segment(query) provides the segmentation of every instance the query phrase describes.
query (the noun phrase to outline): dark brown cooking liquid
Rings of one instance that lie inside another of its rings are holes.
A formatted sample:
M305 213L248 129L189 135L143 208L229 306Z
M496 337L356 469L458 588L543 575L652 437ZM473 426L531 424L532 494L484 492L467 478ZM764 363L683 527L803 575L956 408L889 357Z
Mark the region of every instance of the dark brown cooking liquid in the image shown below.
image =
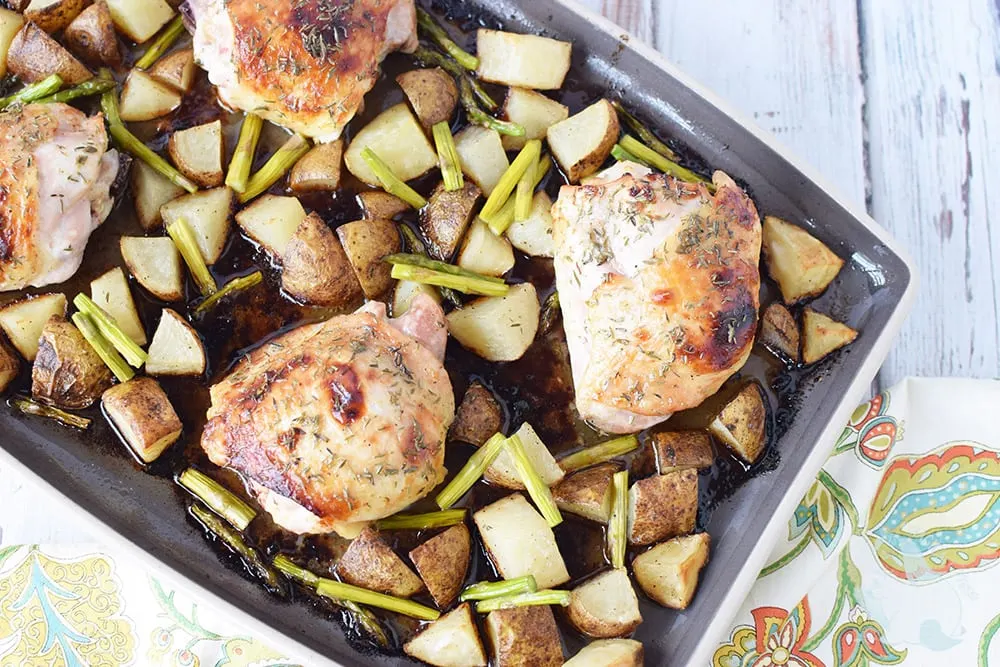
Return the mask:
M159 378L186 427L183 439L146 470L169 484L184 467L197 466L246 499L250 497L237 475L211 466L198 444L209 402L209 386L223 377L243 353L300 324L326 319L339 311L299 306L281 293L279 274L267 256L234 227L224 253L211 269L219 284L259 268L264 274L264 283L220 302L210 313L192 320L205 342L209 363L205 378ZM489 363L450 341L445 363L452 380L457 405L470 381L478 378L493 390L503 403L508 434L528 420L556 456L604 438L577 419L564 336L559 322L549 333L540 335L522 359L511 363ZM795 411L796 385L804 379L801 370L787 368L758 345L746 366L715 396L696 409L675 415L665 428L698 427L748 378L757 378L763 385L771 407L769 439L775 441ZM282 552L319 574L329 576L347 541L335 536L300 536L280 530L262 510L247 531L247 540L269 557ZM121 262L117 243L121 235L142 235L131 204L130 192L120 193L114 211L89 242L83 267L68 283L30 292L64 291L68 298L89 288L89 281ZM169 132L221 118L227 135L227 164L242 116L221 109L204 73L199 70L197 86L178 110L166 118L132 126L133 131L155 148L164 148ZM774 469L779 458L774 448L769 446L759 462L748 468L716 442L717 462L701 474L698 530L709 528L713 509L750 477ZM568 515L554 531L571 576L577 580L605 566L603 527ZM397 74L419 65L410 56L394 54L385 59L381 79L365 100L365 110L346 128L346 139L383 109L405 100L394 80ZM332 228L361 217L354 195L364 187L345 170L342 190L300 198L307 210L318 212ZM517 262L508 279L513 282L531 281L543 301L555 287L551 260L527 257L517 252ZM289 593L341 622L355 646L366 653L379 650L331 604L296 590ZM147 332L151 335L165 306L184 312L183 304L158 302L136 285L133 293ZM575 113L607 92L583 89L571 73L563 90L553 94ZM375 610L390 631L395 653L417 626L413 620ZM508 493L480 481L459 505L474 510ZM479 542L475 544L467 582L497 577ZM254 168L258 168L287 135L277 127L266 127ZM457 472L474 449L469 445L449 442L446 458L448 471ZM390 535L403 555L428 535L403 531ZM223 563L253 577L237 556L209 536ZM122 442L101 440L85 434L110 456L132 456ZM457 3L456 25L470 31L482 24ZM436 170L410 184L426 196L440 179ZM554 167L542 185L554 200L564 180ZM564 638L571 649L583 640L564 623ZM177 487L178 513L190 504L190 496ZM676 145L690 166L701 169L704 163ZM409 511L436 510L430 495ZM15 389L30 392L30 373L26 369ZM188 278L186 303L193 304L199 292ZM411 211L397 218L416 230L416 213ZM453 30L458 42L472 46L470 37ZM487 85L490 93L502 101L503 88ZM98 110L95 100L80 103L89 113ZM770 286L764 285L761 302L771 301ZM91 418L104 419L97 407L85 412ZM452 129L466 125L461 111ZM270 191L285 194L283 180ZM0 296L4 302L20 297L20 293ZM416 599L433 606L427 597Z

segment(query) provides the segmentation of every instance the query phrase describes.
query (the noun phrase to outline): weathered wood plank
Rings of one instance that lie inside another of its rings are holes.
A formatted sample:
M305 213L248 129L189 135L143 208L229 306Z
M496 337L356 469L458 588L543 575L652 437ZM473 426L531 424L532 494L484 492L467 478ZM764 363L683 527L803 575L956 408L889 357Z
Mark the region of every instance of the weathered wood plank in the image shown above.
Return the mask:
M861 20L868 105L866 111L870 144L871 200L874 217L892 230L914 255L921 277L921 292L917 306L882 371L883 384L889 385L908 375L1000 377L1000 193L996 188L1000 171L1000 55L999 7L991 0L863 0Z

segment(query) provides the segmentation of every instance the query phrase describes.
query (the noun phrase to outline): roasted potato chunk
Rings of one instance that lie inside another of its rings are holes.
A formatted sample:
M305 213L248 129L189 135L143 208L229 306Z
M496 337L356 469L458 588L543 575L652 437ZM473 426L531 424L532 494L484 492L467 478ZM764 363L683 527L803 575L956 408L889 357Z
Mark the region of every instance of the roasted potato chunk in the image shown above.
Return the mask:
M85 5L85 0L30 0L23 12L25 19L35 24L47 33L54 33L67 27L81 12Z
M517 137L504 135L501 142L507 151L520 150L529 139L544 139L549 126L568 118L570 110L566 106L540 93L525 88L511 87L507 93L502 111L503 118L520 125L525 129L525 135Z
M551 213L552 201L545 191L540 191L534 194L531 210L527 219L522 221L514 221L506 231L506 237L513 246L530 256L549 257L554 257L555 251L555 245L553 229L553 221Z
M201 187L210 188L222 185L224 177L223 166L223 140L221 120L211 122L177 131L171 134L168 141L168 151L172 162L182 173Z
M78 60L37 25L29 22L14 36L7 53L7 66L9 71L19 77L22 81L30 83L39 81L53 74L58 74L66 85L74 85L92 78L92 73Z
M125 334L138 345L143 346L147 341L146 333L133 299L128 281L123 270L118 266L101 275L90 283L92 300L114 320Z
M452 76L439 67L430 69L418 69L402 73L396 77L396 81L404 93L423 127L429 131L436 123L449 121L454 113L458 100L458 89Z
M156 376L198 376L205 372L207 362L205 350L200 335L182 316L170 309L163 309L161 318L148 351L148 358L145 365L147 373Z
M450 606L456 600L464 582L468 568L471 546L471 539L469 530L464 523L452 526L409 552L409 557L438 607L444 609Z
M161 207L160 211L164 224L168 225L182 216L190 224L206 263L212 266L221 255L225 247L231 225L231 211L233 199L233 192L225 186L182 196L172 200Z
M620 469L616 463L605 463L572 473L552 488L552 495L559 509L605 525L610 517L613 499L612 476Z
M483 648L470 603L464 603L452 611L442 616L429 624L404 645L404 653L425 663L439 667L487 667L487 657Z
M532 466L546 486L550 487L562 480L565 474L529 423L524 422L517 432L525 453ZM513 457L508 449L504 448L485 472L483 477L492 484L516 490L524 490L525 486L517 470Z
M538 328L540 308L535 288L530 282L510 286L508 293L501 297L481 297L447 314L450 334L464 347L471 350L481 357L491 361L513 361L522 357L534 340Z
M331 307L346 307L359 301L363 295L361 286L337 236L317 214L313 213L305 218L287 244L282 259L282 288L296 299L311 305Z
M572 43L539 36L484 29L479 29L477 33L477 55L479 59L477 74L483 81L534 89L556 90L560 88L569 69L572 49Z
M853 342L859 333L850 327L813 310L806 307L803 313L803 361L807 364L815 363L834 351Z
M454 254L472 218L474 207L481 194L479 187L473 183L467 181L462 189L448 192L442 182L437 186L428 200L428 204L420 213L419 229L427 243L427 252L431 257L448 262Z
M710 538L706 532L693 535L682 536L657 545L636 557L631 565L637 582L647 596L663 606L678 609L685 609L690 604L697 586L700 571L708 561Z
M424 590L424 583L382 539L377 531L367 527L350 545L337 564L337 573L345 582L372 590L399 597L408 598Z
M370 219L391 220L401 213L410 210L410 206L405 202L397 197L381 190L374 190L358 193L357 198L364 219Z
M353 267L365 296L370 299L380 298L392 287L391 266L381 259L387 255L400 252L402 247L400 235L395 223L388 220L361 220L341 225L336 231L344 250Z
M53 315L45 325L40 337L38 352L32 367L32 395L35 399L62 409L80 409L88 407L112 384L111 372L97 353L75 326L60 315Z
M767 404L761 388L755 381L744 386L736 396L728 402L709 427L711 433L747 463L753 463L758 459L766 444L767 430Z
M19 358L16 353L4 340L0 340L0 392L5 391L20 372L21 363Z
M343 139L331 142L315 145L301 158L295 163L290 172L288 182L291 189L296 193L301 193L327 191L336 191L340 186L343 151Z
M715 456L709 435L705 431L695 430L660 432L650 436L648 443L655 460L656 469L659 474L668 474L675 471L693 468L698 470L711 467L715 460Z
M468 388L456 412L456 416L450 428L450 438L480 446L501 429L503 418L501 406L492 392L480 382L474 381Z
M156 171L141 160L134 160L131 174L134 197L133 202L139 222L143 229L147 231L154 229L162 224L161 207L171 201L185 194L185 190Z
M15 36L21 29L24 23L23 16L13 11L6 9L0 8L0 76L4 76L7 72L7 55L11 44Z
M570 603L566 610L569 620L577 630L591 637L604 638L622 637L631 633L642 621L637 598L627 572L623 569L612 569L599 574L573 589Z
M636 640L628 639L611 639L592 642L579 651L575 656L565 663L563 667L643 667L644 653L642 644Z
M496 130L476 125L470 125L455 135L455 143L464 175L476 184L484 195L488 196L496 186L503 174L510 165L499 134Z
M150 68L149 73L152 77L182 93L188 93L193 85L196 71L193 50L189 48L174 51L162 57Z
M799 361L800 333L794 317L786 307L779 303L774 303L767 307L762 317L758 338L761 343L779 357L795 363Z
M345 167L359 179L373 187L381 184L374 172L360 154L366 148L370 148L400 180L409 181L429 171L438 165L437 155L422 128L404 102L383 111L358 132L348 146L344 154Z
M398 280L393 291L393 295L391 312L393 317L398 317L407 312L414 298L419 294L425 294L439 304L441 300L440 292L433 286L408 280Z
M472 272L484 275L501 277L515 265L515 259L511 244L505 237L494 234L482 220L476 219L469 228L464 240L456 262L458 266Z
M569 180L574 183L596 172L607 159L619 136L620 130L617 112L607 100L602 99L578 113L549 127L546 135L551 151Z
M172 87L161 82L142 70L134 69L128 75L122 89L120 101L120 116L123 121L147 121L165 116L179 107L182 100L181 93Z
M183 298L183 275L180 254L170 237L130 237L122 236L120 240L120 251L126 265L139 284L158 299L165 301L177 301Z
M121 63L121 54L116 33L110 12L104 0L98 0L82 11L65 29L63 37L68 48L75 54L91 65L105 65L115 68Z
M494 664L498 667L560 667L564 661L559 631L552 611L549 606L531 606L511 609L503 609L490 612L485 621L486 631Z
M143 462L152 463L172 444L178 440L182 431L182 425L168 398L156 380L148 377L136 377L129 381L112 387L104 392L102 399L103 408L123 439Z
M824 244L803 229L773 216L766 216L763 222L762 250L769 274L777 282L786 304L793 304L801 300L821 294L840 271L843 261Z
M42 332L52 315L65 316L67 301L63 293L51 293L18 300L0 308L0 326L19 353L29 361L34 361Z
M279 260L283 257L289 242L307 215L305 210L297 198L267 194L263 194L235 215L236 222L248 236L262 247L273 257Z
M116 27L133 41L140 44L152 37L173 17L174 12L170 5L163 0L107 0L109 9Z
M651 544L667 538L689 533L694 530L698 507L698 472L690 468L662 475L657 475L634 482L629 491L629 543L635 545Z

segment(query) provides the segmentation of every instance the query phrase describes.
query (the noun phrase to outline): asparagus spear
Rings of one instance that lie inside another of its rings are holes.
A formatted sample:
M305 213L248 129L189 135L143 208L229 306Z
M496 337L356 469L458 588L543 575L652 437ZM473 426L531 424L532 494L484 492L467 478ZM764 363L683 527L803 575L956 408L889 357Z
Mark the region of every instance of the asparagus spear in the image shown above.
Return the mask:
M493 232L499 236L504 233L509 226L514 222L516 199L508 198L506 202L500 210L494 215L488 218L484 218L480 213L480 217L484 220ZM531 189L534 190L548 172L552 164L551 158L547 155L541 157L535 169L534 177Z
M126 382L134 376L134 371L118 353L115 349L102 335L92 320L82 312L73 313L71 320L74 324L102 360L111 370L120 382Z
M246 191L250 172L263 123L263 119L255 113L247 112L242 123L238 141L231 160L225 182L235 193L242 193Z
M16 103L26 104L38 100L54 93L59 90L63 82L61 77L57 74L53 74L37 82L25 86L25 87L9 96L0 99L0 109L4 109Z
M612 478L613 494L612 509L607 530L607 542L613 568L624 568L627 540L628 506L628 471L624 470L615 473Z
M144 364L147 358L146 352L121 330L114 318L96 305L87 295L81 293L76 295L73 301L78 310L88 316L95 324L103 337L107 339L132 367L139 368Z
M248 567L258 575L272 590L283 591L282 582L274 568L267 564L256 550L248 545L240 534L221 519L198 504L194 504L190 507L192 513L202 525L242 558Z
M454 510L445 510L420 514L399 514L377 521L375 526L381 530L427 530L452 526L463 522L466 514L466 509L458 509Z
M517 156L504 173L486 201L480 213L481 217L487 220L498 213L514 190L525 171L538 161L541 148L541 140L533 139L528 140Z
M95 77L70 88L56 92L52 94L37 100L38 103L65 103L78 98L99 94L114 89L115 83L113 79L100 77Z
M532 162L524 172L517 183L515 192L514 221L520 221L527 220L531 212L534 191L535 173L538 167L539 159L539 155L534 155Z
M404 224L400 224L399 228L404 236L406 249L412 254L426 256L427 254L425 245L411 228ZM456 291L450 288L438 286L437 288L443 298L456 307L462 305L462 300Z
M481 110L475 101L473 87L469 77L459 77L460 98L470 122L495 130L500 133L512 136L525 136L525 131L524 127L516 123L500 120Z
M642 160L625 149L620 144L616 144L612 147L611 154L617 161L631 161L649 167L647 163Z
M52 419L64 425L82 429L87 429L91 423L90 419L72 414L57 408L39 403L29 398L19 396L11 399L10 404L21 412L25 414L44 417Z
M584 449L564 457L558 461L559 466L567 473L601 463L626 454L638 448L639 442L635 435L627 435Z
M210 273L195 239L194 233L186 219L182 217L177 219L166 227L166 231L173 241L189 269L202 295L208 297L215 293L218 289L214 279Z
M386 191L404 201L414 208L419 210L428 204L427 200L394 174L390 168L369 146L361 151L361 156L373 171Z
M164 27L143 55L135 62L135 67L145 70L154 64L173 44L185 30L183 23L183 18L179 13Z
M259 270L247 275L232 280L217 291L211 294L200 303L194 310L195 315L200 315L214 307L221 299L235 292L247 289L262 282L263 278L262 274Z
M505 284L500 284L487 280L485 276L474 278L436 271L408 264L397 264L392 266L391 277L398 280L406 280L440 287L444 287L468 294L475 294L487 296L504 296L509 290L509 286Z
M449 125L447 121L441 121L433 126L432 131L438 155L441 172L446 191L453 191L461 189L465 185L460 160Z
M465 277L476 280L482 280L501 285L505 284L502 278L487 276L469 271L455 265L432 259L424 255L397 253L382 257L385 262L395 265L409 265L423 268L442 273L446 273L451 275Z
M499 454L506 441L505 437L501 433L496 433L474 453L459 472L436 497L436 502L441 509L448 509L477 482Z
M288 172L292 167L311 147L309 141L300 134L295 133L288 139L248 181L246 188L238 197L239 203L245 203L261 194Z
M482 87L477 80L473 78L454 60L432 49L419 45L413 55L425 64L440 67L458 79L467 79L474 95L489 111L497 111L498 105Z
M534 577L530 574L508 580L493 582L481 582L470 585L462 591L459 597L459 602L483 600L500 597L507 597L524 593L532 593L537 591L537 585Z
M443 50L460 65L467 70L474 71L478 68L479 59L464 50L451 40L447 33L430 14L418 6L417 13L418 26Z
M612 101L613 106L626 123L639 137L643 141L655 151L667 159L675 162L679 160L679 156L667 145L658 138L655 134L624 107L619 100Z
M715 187L710 181L666 158L642 143L630 135L624 135L619 144L623 149L641 161L655 168L680 180L695 183L705 183L710 191L714 193Z
M563 519L549 488L543 481L527 456L519 436L515 433L507 439L506 447L511 453L516 469L532 500L550 527L554 527L562 523Z
M558 291L553 291L546 299L542 307L540 319L540 331L544 334L551 330L561 313L559 296Z
M245 502L213 479L193 468L187 468L177 478L178 483L204 503L217 514L225 519L238 530L243 531L256 516L256 511Z
M571 595L569 591L557 590L544 590L531 593L524 593L516 595L488 599L477 602L475 610L479 613L486 613L497 610L531 606L558 605L565 607L569 605Z

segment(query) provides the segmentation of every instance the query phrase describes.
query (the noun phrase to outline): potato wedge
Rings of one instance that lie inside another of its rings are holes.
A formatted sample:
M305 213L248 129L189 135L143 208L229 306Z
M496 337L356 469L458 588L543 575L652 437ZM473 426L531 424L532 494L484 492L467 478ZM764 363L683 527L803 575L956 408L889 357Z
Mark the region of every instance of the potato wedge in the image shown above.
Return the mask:
M113 20L117 28L134 42L140 44L152 37L173 17L174 11L165 0L106 0Z
M221 120L211 122L176 131L170 135L168 142L168 151L172 162L182 173L201 187L210 188L222 185L224 177L223 166L223 138Z
M572 43L538 36L485 29L479 29L477 33L478 77L484 81L532 89L555 90L561 87L570 66Z
M500 431L503 421L503 414L499 403L493 393L479 381L474 381L467 389L457 410L449 431L449 438L479 446L483 444L494 434Z
M626 570L622 569L611 569L594 576L572 590L570 603L566 610L568 618L575 628L582 633L595 638L606 638L623 637L633 632L643 620L638 605L638 600Z
M436 302L440 303L441 299L440 293L435 287L425 284L407 280L398 280L394 289L391 312L393 317L398 317L406 313L415 297L419 294L425 294Z
M661 432L650 435L648 441L655 458L656 471L663 475L678 471L692 468L698 470L711 467L715 460L715 456L709 435L704 431L694 430Z
M498 131L476 125L470 125L455 135L455 143L463 173L479 187L483 195L488 196L494 189L509 166L509 162Z
M336 571L343 581L371 590L399 597L408 598L424 590L424 583L382 539L377 530L369 527L353 540L337 564Z
M15 351L9 346L5 340L0 339L0 392L5 391L13 381L19 375L21 367L21 362Z
M483 221L477 218L470 227L465 237L457 258L456 264L465 269L479 274L500 277L514 266L515 260L511 244L505 237L495 235Z
M139 222L143 229L147 231L154 229L162 223L160 210L163 205L183 195L185 191L141 160L134 160L131 173L134 198L134 205Z
M463 523L452 526L410 551L408 555L430 594L439 608L444 609L450 606L456 600L465 580L468 568L471 548L471 539L469 529Z
M253 200L250 204L235 215L236 221L245 234L261 246L276 259L280 261L286 251L287 245L307 215L305 210L296 197L279 196L270 194L265 194Z
M341 166L343 159L343 139L327 143L317 144L295 163L290 172L288 180L290 189L296 193L334 191L339 188L341 177Z
M400 252L403 246L396 223L388 220L359 220L341 225L336 231L344 250L354 269L366 298L373 299L381 297L392 287L391 266L381 259L387 255Z
M636 481L629 490L629 543L633 545L651 544L672 537L689 533L694 531L698 507L698 471L690 468L662 475L657 475Z
M675 538L660 544L636 556L632 564L634 576L640 587L647 596L663 606L676 609L686 609L693 598L697 585L700 572L708 560L710 539L707 532Z
M547 606L531 606L518 608L497 610L489 613L485 621L486 630L493 662L496 667L560 667L563 663L563 655L559 631L551 608Z
M555 587L569 580L569 575L555 540L553 532L545 520L520 493L514 493L475 512L473 518L479 531L482 543L498 573L506 580L530 574L534 576L539 589Z
M371 148L378 157L387 164L391 171L404 182L422 175L438 165L437 155L416 119L405 102L390 108L378 115L356 134L344 154L346 168L358 178L369 185L379 186L380 182L370 167L360 155L365 147Z
M834 351L853 342L859 333L850 327L813 310L806 307L803 313L803 361L807 364L815 363Z
M562 667L643 667L644 661L644 651L641 642L630 639L611 639L595 641L587 645L568 661Z
M502 118L520 125L525 128L525 135L518 137L507 135L502 136L503 147L508 151L520 150L529 139L545 139L547 129L552 125L569 117L568 107L542 94L526 88L512 87L508 91L502 110Z
M356 197L364 219L379 219L390 220L402 213L411 209L407 203L395 196L380 190L360 192Z
M25 20L33 23L46 32L52 34L65 28L84 10L85 0L31 0L23 11Z
M471 604L465 603L430 623L404 645L404 653L416 659L436 667L487 667L487 657L480 639Z
M446 190L443 183L438 185L429 198L428 204L420 213L419 228L427 244L427 252L431 257L447 262L453 257L472 218L474 208L481 194L479 187L471 181L466 181L462 189L450 192Z
M450 334L464 347L490 361L513 361L520 358L531 345L537 332L540 308L534 286L530 283L510 285L509 293L501 297L482 297L450 312L447 316Z
M74 18L64 31L63 38L68 48L83 61L95 66L106 65L117 69L121 62L121 53L115 28L107 4L102 0L97 0Z
M60 315L53 315L45 325L40 336L38 352L32 365L32 398L62 409L82 409L91 406L113 382L112 374L101 358L76 327Z
M106 390L101 398L104 411L123 439L140 460L148 464L156 460L168 447L179 439L182 431L182 424L168 398L156 380L148 377L140 376Z
M7 71L7 55L13 40L24 24L24 20L23 16L13 11L6 9L0 8L0 76L6 75Z
M304 219L287 244L282 259L282 288L296 299L311 305L330 307L347 307L361 300L363 296L361 285L353 268L337 236L316 213L311 213Z
M172 309L163 309L160 320L149 348L145 369L148 374L155 376L196 376L204 373L207 361L204 346L199 334L184 318Z
M149 70L150 76L182 93L190 92L194 82L196 71L193 49L188 48L174 51L160 58Z
M543 191L535 192L529 217L523 221L514 221L506 231L506 237L512 246L531 256L554 257L555 245L553 233L553 222L551 214L552 202L547 193Z
M709 431L720 441L747 463L753 463L758 459L766 444L767 432L767 403L760 386L755 382L750 382L732 399L724 407L709 426Z
M549 127L546 135L551 151L569 180L574 183L596 172L607 159L619 136L620 130L617 112L607 100L602 99L578 113Z
M140 285L158 299L169 302L181 300L184 296L183 285L183 275L180 255L170 237L124 237L120 237L120 251L126 266Z
M617 464L609 462L584 469L570 474L552 488L552 495L559 509L605 525L610 518L613 496L612 477L620 468Z
M562 480L565 474L540 438L529 423L524 422L516 433L520 438L525 452L534 469L539 475L545 484L550 487ZM485 472L483 477L492 484L506 488L518 490L524 490L525 486L516 468L513 458L508 449L504 448Z
M67 304L66 296L61 293L49 293L16 301L0 308L0 326L19 353L29 361L33 361L37 353L42 332L50 318L54 315L65 316Z
M768 272L778 284L785 303L790 305L807 298L815 297L822 293L839 272L845 262L824 244L803 229L774 216L766 216L763 223L762 249Z
M458 102L458 89L452 76L440 68L410 70L399 75L395 79L404 93L423 127L429 131L436 123L449 121L453 115Z
M35 24L28 22L14 36L6 53L8 70L25 82L30 83L39 81L53 74L57 74L62 78L64 85L74 85L92 78L92 73L67 50Z
M175 89L159 81L142 70L134 69L128 75L122 89L120 101L120 116L123 121L143 121L152 120L166 115L179 107L183 96Z
M758 341L780 358L796 363L799 361L800 335L798 327L794 317L786 307L779 303L772 303L765 311L761 319L761 323L758 335Z
M228 187L222 187L201 191L174 199L162 206L160 211L164 224L168 225L182 216L189 223L193 230L200 249L207 264L214 264L221 255L225 247L230 227L230 216L233 200L233 193Z
M148 340L140 317L135 305L127 279L123 270L119 267L115 267L90 282L92 300L103 310L115 320L121 330L131 339L140 346L144 346Z

